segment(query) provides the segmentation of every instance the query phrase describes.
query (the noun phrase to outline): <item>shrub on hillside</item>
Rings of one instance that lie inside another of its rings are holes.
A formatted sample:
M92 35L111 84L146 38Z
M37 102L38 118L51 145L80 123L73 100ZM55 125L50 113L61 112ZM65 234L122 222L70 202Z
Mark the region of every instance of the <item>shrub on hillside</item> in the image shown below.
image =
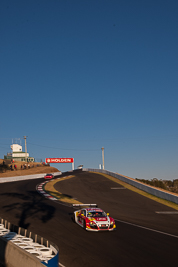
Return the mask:
M157 178L154 178L151 180L140 179L136 178L136 180L137 180L144 183L148 184L148 185L164 189L167 189L166 186L162 180L158 180Z
M2 173L7 171L5 170L9 170L10 169L8 165L4 164L0 164L0 172Z

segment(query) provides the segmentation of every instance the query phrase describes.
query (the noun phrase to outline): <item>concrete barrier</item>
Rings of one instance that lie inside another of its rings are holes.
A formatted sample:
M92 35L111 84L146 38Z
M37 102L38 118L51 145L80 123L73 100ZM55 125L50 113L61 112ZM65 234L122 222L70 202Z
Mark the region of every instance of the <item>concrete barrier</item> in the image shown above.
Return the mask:
M55 256L54 256L50 259L42 262L41 260L29 253L24 250L2 236L0 236L0 264L1 264L7 267L37 267L44 266L44 265L48 267L58 267L58 264L59 250L56 245L53 244L47 240L31 232L30 233L25 229L16 226L0 218L0 223L6 222L5 223L5 225L7 229L12 229L10 230L16 231L16 233L24 235L24 236L33 237L34 242L39 242L40 244L44 244L53 248L53 251L55 251ZM46 173L43 173L39 174L21 176L9 177L4 178L0 178L0 183L3 183L26 180L42 178L46 175ZM58 176L62 174L61 172L57 172L53 173L54 176Z
M0 263L7 267L40 267L44 266L39 259L31 255L11 242L6 240L5 238L1 237L0 240Z
M58 267L59 250L57 246L48 240L23 228L17 226L12 224L6 220L0 218L0 222L1 226L10 231L9 233L2 236L0 236L0 264L7 267L38 267L42 266L53 267ZM50 257L43 256L39 258L33 255L29 252L25 251L25 247L21 247L18 243L13 242L16 236L20 236L20 240L29 241L30 246L33 246L34 243L34 249L38 252L38 248L35 248L36 244L42 245L45 250L49 250L51 253ZM6 236L10 236L11 232L11 238Z
M17 181L26 180L35 179L42 178L47 174L45 173L42 173L38 174L30 175L20 176L8 177L4 178L0 178L0 183L4 183ZM57 172L53 173L54 176L58 176L62 174L61 172Z
M174 194L160 190L156 188L154 188L148 185L143 184L135 180L125 176L105 170L99 169L84 168L83 171L87 171L98 172L102 173L107 174L120 180L133 186L150 194L155 196L172 202L178 204L178 196Z

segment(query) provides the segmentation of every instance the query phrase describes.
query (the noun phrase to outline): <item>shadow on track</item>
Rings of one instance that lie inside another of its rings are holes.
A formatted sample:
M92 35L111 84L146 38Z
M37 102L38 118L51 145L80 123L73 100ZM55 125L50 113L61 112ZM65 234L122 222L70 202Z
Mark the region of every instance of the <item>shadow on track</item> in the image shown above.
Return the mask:
M30 218L31 221L35 219L39 220L43 223L45 223L54 217L55 209L54 207L45 203L44 198L35 192L33 191L28 191L27 194L28 195L16 193L4 193L0 195L3 196L7 196L11 199L13 203L12 204L4 205L2 208L6 210L6 212L13 212L15 217L20 219L19 220L18 226L27 229L30 225L29 221L28 224L26 221Z

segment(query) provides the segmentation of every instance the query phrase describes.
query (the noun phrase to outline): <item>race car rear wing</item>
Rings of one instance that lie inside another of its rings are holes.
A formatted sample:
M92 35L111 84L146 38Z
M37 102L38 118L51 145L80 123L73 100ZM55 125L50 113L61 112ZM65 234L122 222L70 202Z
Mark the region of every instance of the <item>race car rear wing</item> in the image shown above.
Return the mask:
M73 207L97 207L97 204L72 204Z

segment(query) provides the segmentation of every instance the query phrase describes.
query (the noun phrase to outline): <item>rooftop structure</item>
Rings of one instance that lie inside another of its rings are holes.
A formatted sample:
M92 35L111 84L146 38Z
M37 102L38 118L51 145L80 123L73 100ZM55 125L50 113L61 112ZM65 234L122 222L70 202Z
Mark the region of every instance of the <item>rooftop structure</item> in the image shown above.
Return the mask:
M29 153L25 152L22 151L22 146L18 144L12 144L11 147L11 153L7 153L6 157L5 155L4 158L5 159L10 159L16 161L21 161L34 162L34 158L33 157L29 157Z

